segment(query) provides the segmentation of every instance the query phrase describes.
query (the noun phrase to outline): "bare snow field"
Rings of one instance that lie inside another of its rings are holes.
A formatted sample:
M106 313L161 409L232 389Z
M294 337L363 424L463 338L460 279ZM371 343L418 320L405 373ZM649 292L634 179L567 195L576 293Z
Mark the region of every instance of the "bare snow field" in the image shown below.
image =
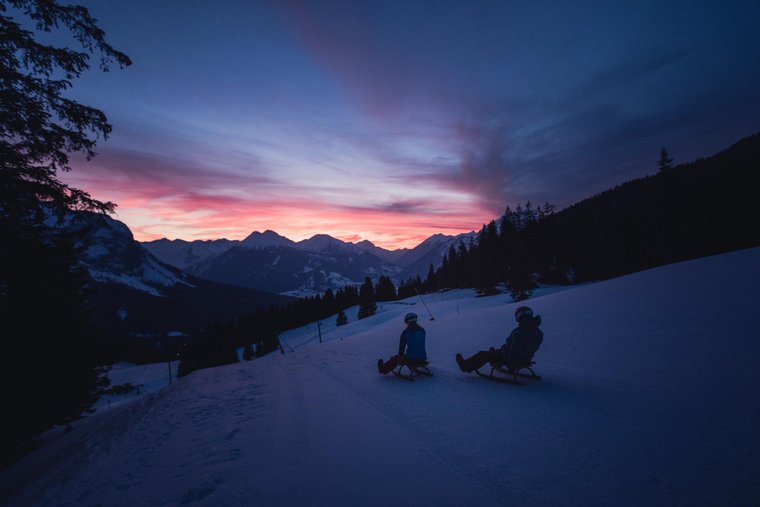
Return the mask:
M523 387L498 383L459 371L453 355L501 345L513 325L514 304L507 295L477 298L471 290L460 290L423 296L434 321L418 298L382 304L378 315L358 322L352 309L348 326L335 328L334 319L282 334L285 353L197 372L126 403L116 404L78 422L68 434L56 429L43 446L2 472L0 479L0 503L5 506L331 505L542 506L760 505L760 248L665 266L616 279L533 297L528 303L543 318L544 344L535 357L542 381L525 380ZM376 361L396 353L404 313L415 310L427 332L427 349L433 377L410 381L377 374ZM166 374L167 364L155 365L155 380Z

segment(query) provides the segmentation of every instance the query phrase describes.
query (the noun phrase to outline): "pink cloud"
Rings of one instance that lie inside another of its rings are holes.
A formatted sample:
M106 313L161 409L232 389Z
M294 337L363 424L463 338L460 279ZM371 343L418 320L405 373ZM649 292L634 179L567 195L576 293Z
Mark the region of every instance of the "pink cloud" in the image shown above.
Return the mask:
M386 248L414 247L432 234L439 232L460 233L479 228L483 220L483 212L469 203L437 197L402 198L380 204L354 205L341 204L341 200L354 203L359 189L347 187L324 189L324 180L316 187L309 187L307 183L291 183L274 178L262 170L219 169L227 166L221 160L218 167L208 167L192 161L129 151L105 150L90 163L75 159L72 172L65 174L65 181L89 192L97 199L114 201L118 206L116 218L125 222L139 241L146 241L165 237L189 240L222 238L241 239L253 232L271 229L296 241L322 232L347 241L360 241L366 239Z
M463 210L453 210L446 212L439 210L424 211L419 209L414 213L389 209L343 207L308 199L286 198L265 201L201 195L188 193L166 201L161 201L150 207L126 207L116 216L128 224L138 240L144 241L168 237L188 240L225 238L242 239L254 231L273 230L296 241L308 238L317 233L326 233L345 241L369 240L379 246L391 249L415 246L437 231L456 234L478 228L481 217Z
M375 209L335 208L319 203L306 203L300 200L267 202L254 202L225 200L221 203L213 199L188 196L182 200L172 202L170 206L150 210L153 215L162 217L160 221L135 226L130 224L129 217L140 213L139 209L131 209L122 217L132 230L138 240L145 241L168 236L187 240L220 238L241 239L256 230L260 231L271 229L296 241L308 238L317 233L326 233L345 241L357 242L367 239L379 246L391 249L415 246L434 233L447 232L454 234L471 230L480 217L460 216L455 214L427 213L408 214Z

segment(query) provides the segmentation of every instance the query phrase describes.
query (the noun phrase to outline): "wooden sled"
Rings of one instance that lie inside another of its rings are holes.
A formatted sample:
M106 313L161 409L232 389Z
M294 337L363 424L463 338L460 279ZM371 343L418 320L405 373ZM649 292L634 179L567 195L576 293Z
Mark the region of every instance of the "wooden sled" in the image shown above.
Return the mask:
M518 378L526 378L536 380L541 380L541 377L534 372L533 367L535 365L535 361L531 361L528 363L519 367L509 368L505 363L494 365L492 362L490 374L485 374L476 369L475 372L479 376L506 383L517 385L522 385L522 383L518 381ZM526 370L530 373L525 373L521 370ZM494 372L500 372L497 374Z
M426 360L424 363L410 364L400 364L391 372L395 375L410 381L414 381L416 376L422 375L432 377L433 375L427 366L428 362Z

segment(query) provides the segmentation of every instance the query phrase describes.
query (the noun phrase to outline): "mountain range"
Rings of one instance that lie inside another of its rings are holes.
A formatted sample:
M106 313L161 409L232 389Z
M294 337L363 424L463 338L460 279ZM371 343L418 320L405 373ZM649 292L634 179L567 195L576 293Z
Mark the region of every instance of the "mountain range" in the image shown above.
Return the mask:
M268 292L299 297L322 293L328 289L336 289L345 285L361 283L366 276L375 280L384 274L397 282L407 279L426 275L430 265L438 267L448 249L462 241L467 243L477 237L475 232L451 236L435 234L412 249L389 250L381 248L366 240L357 243L345 242L324 234L318 234L306 240L295 242L270 230L258 231L239 241L225 239L200 241L169 240L165 239L141 243L145 248L162 261L198 277L223 283L232 284Z
M272 231L254 232L242 241L225 240L203 241L162 240L145 243L137 242L127 225L106 215L80 211L71 213L58 228L77 234L81 242L79 264L87 272L90 305L97 324L112 340L120 357L134 357L159 344L176 349L185 335L207 326L215 320L227 320L255 310L294 301L294 297L319 293L348 284L360 284L367 275L375 280L383 273L397 280L401 276L414 276L416 266L438 265L449 245L468 239L468 235L453 236L435 235L415 248L390 251L377 247L368 241L352 244L321 234L297 243Z

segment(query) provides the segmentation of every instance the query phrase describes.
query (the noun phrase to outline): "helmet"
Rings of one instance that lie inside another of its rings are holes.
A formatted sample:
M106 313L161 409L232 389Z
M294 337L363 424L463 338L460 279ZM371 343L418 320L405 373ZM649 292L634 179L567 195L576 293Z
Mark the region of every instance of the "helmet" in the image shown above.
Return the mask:
M522 319L528 317L533 317L533 312L531 308L526 306L519 306L515 311L515 318L518 322Z
M413 313L407 313L404 317L404 322L408 324L409 323L417 322L417 314Z

